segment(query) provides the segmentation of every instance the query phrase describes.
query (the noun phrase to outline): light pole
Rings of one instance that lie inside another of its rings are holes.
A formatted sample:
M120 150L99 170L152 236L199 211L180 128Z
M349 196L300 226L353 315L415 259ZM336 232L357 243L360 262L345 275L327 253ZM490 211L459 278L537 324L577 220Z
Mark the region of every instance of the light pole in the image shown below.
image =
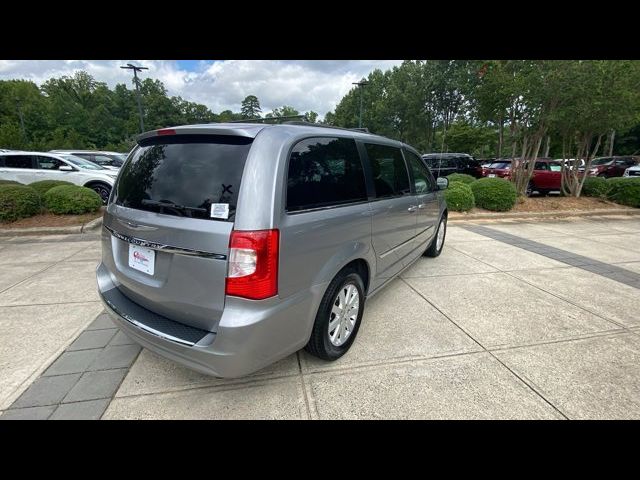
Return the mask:
M352 82L352 84L357 85L360 87L360 102L359 123L359 128L362 128L362 120L363 104L363 100L362 87L366 86L369 82L364 79L363 79L359 82Z
M134 81L136 88L136 96L140 119L140 129L142 134L144 131L143 113L142 110L139 89L139 81L137 76L137 72L141 72L143 70L147 70L149 67L144 67L136 66L132 64L127 64L127 66L122 66L119 68L132 70L134 75Z

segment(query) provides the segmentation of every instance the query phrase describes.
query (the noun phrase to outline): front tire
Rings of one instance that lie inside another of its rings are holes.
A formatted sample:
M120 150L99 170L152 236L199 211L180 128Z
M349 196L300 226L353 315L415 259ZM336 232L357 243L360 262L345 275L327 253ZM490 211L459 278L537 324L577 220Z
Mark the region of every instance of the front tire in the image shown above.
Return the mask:
M443 216L440 221L437 231L431 244L425 252L424 255L432 258L438 257L441 253L445 242L447 223L447 217Z
M365 303L364 284L359 274L353 270L346 270L339 273L332 281L327 289L319 307L310 339L304 350L319 358L330 361L336 360L346 353L354 342L360 325Z

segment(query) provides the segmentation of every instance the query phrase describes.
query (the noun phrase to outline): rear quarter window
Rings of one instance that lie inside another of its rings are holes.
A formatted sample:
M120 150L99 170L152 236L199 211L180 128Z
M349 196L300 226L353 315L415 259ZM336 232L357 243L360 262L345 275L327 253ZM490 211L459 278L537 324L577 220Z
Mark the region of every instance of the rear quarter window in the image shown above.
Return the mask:
M300 141L293 147L289 160L287 178L286 210L292 212L365 201L367 197L363 167L354 139L327 137L315 137Z

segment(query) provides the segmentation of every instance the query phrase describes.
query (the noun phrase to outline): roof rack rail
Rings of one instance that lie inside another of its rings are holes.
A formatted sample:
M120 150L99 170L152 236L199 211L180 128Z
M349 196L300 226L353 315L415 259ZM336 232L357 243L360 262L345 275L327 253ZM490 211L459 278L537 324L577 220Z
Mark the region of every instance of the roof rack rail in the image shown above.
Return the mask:
M358 131L364 133L372 133L366 128L347 128L339 127L331 125L318 123L313 123L305 121L287 121L282 124L295 125L312 126L316 127L333 129L337 129L351 131Z
M303 115L291 115L293 116L271 117L262 117L250 119L244 119L230 121L226 123L266 123L269 121L280 121L284 119L302 119L306 117ZM289 123L287 122L280 122L283 123Z

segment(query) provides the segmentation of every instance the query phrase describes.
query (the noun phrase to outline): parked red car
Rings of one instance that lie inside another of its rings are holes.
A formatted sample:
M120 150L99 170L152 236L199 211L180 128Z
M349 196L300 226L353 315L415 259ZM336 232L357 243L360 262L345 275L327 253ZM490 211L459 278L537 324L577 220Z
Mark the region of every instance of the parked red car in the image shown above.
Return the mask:
M488 165L483 165L480 172L482 177L506 177L510 168L511 159L499 159Z
M640 163L640 157L628 156L601 157L593 159L590 168L587 173L590 176L597 176L606 178L623 176L625 170ZM584 172L584 168L579 168L579 172Z
M534 171L526 192L529 197L533 192L537 192L542 195L546 195L551 191L560 191L561 187L561 172L562 164L560 162L545 158L537 158L534 167ZM512 160L503 160L503 161L492 164L488 170L487 177L510 178Z

